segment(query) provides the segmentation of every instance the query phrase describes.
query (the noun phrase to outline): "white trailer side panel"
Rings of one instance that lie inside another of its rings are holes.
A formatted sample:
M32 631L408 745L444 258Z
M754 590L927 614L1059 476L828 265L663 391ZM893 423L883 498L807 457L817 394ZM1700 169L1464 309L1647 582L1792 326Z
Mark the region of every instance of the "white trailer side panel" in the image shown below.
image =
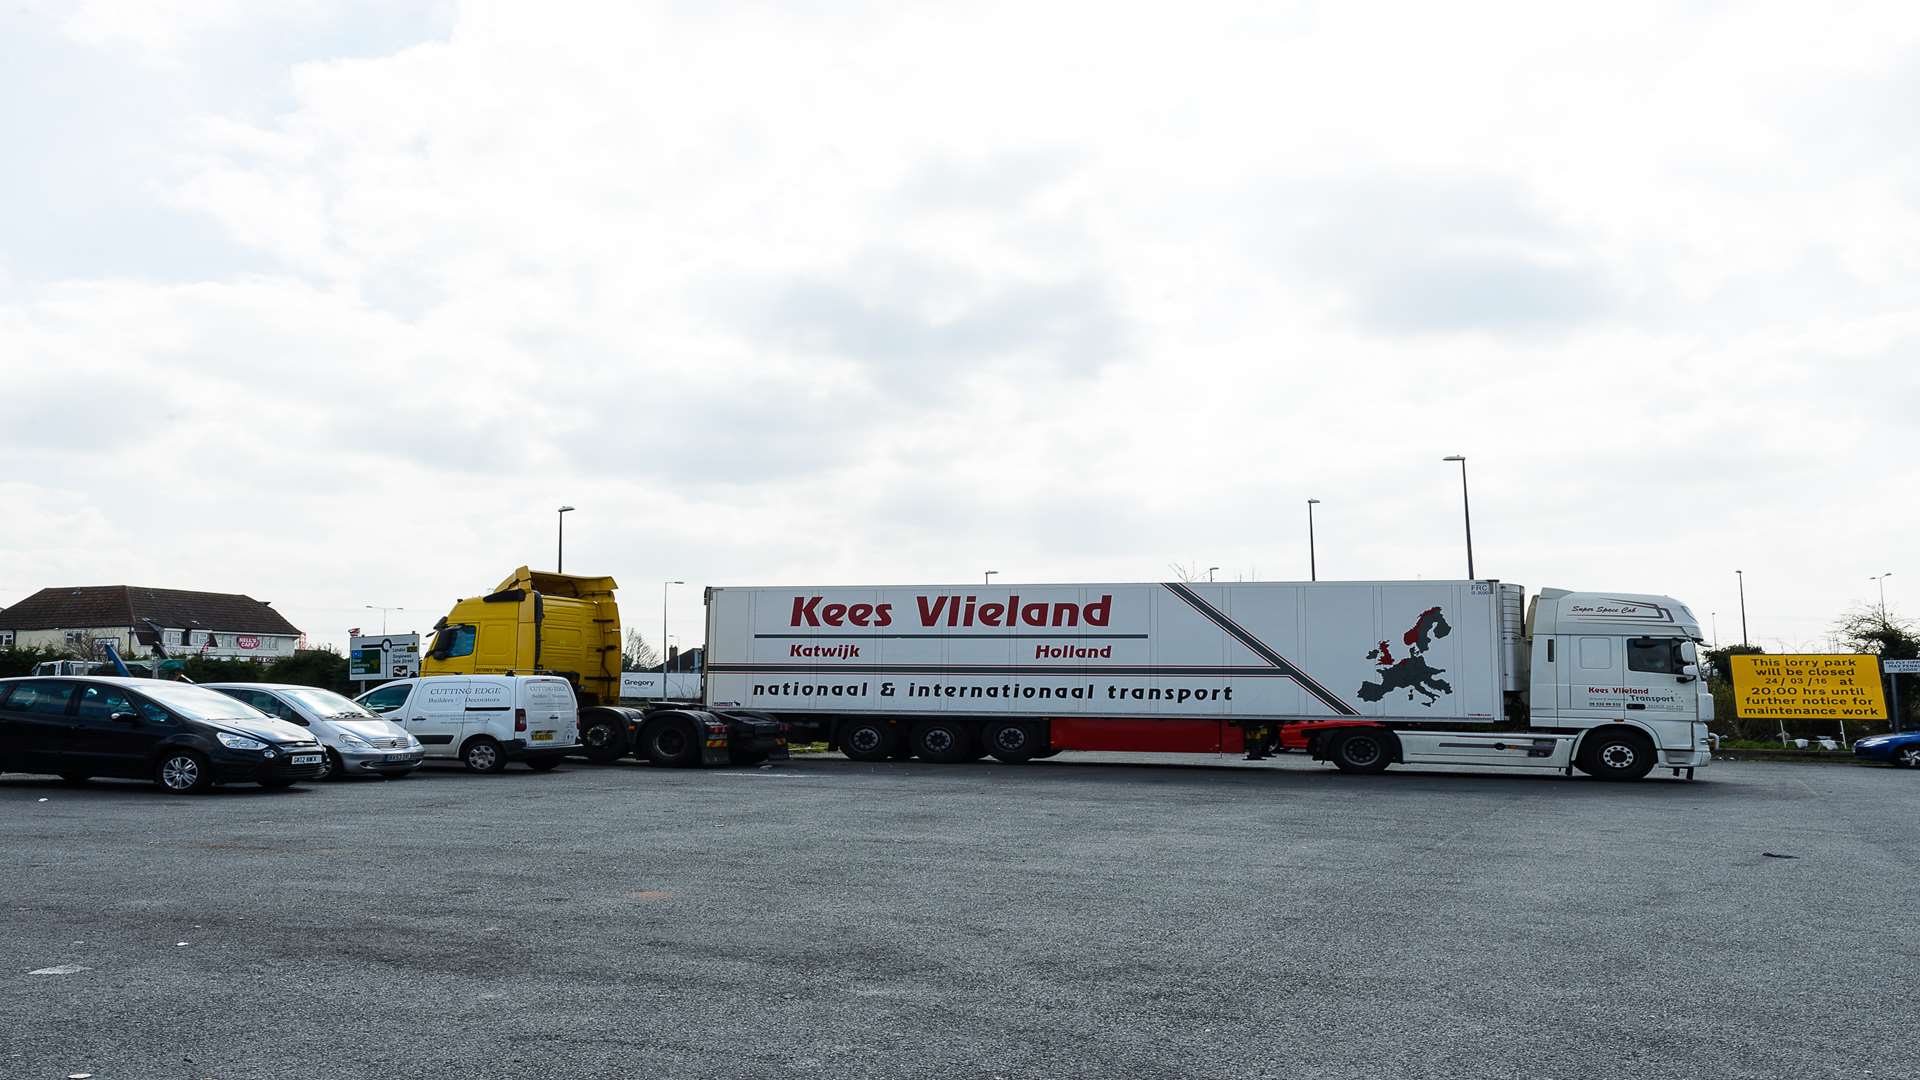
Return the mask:
M1149 717L1321 718L1339 716L1470 723L1500 719L1503 682L1499 585L1492 582L1182 583L1085 585L781 588L709 589L707 704L792 712Z

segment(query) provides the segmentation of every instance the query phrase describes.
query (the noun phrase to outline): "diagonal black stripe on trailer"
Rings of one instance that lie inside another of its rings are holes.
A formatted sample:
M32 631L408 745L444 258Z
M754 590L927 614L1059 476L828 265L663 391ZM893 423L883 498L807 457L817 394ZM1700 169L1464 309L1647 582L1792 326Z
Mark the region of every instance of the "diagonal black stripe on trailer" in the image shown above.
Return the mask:
M1168 582L1163 584L1202 615L1261 657L1292 678L1305 690L1339 715L1358 716L1358 711L1337 695L1311 678L1307 673L1272 649L1254 635L1214 607L1183 583Z

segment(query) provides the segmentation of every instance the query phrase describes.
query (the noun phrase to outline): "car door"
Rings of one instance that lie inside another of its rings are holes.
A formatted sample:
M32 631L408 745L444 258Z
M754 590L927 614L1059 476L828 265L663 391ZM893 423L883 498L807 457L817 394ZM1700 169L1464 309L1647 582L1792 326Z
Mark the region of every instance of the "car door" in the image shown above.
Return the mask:
M457 755L466 721L465 715L470 679L458 676L445 676L423 679L417 685L405 724L408 731L416 737L431 756L444 757Z
M69 756L75 749L74 725L69 710L78 687L77 683L49 679L23 681L14 684L1 707L11 746L7 753L11 768L23 772L46 773L79 772L83 770L68 764Z
M88 683L80 687L74 713L74 752L82 767L76 770L92 775L142 779L147 773L147 764L154 750L171 729L164 724L154 722L127 691L113 685Z

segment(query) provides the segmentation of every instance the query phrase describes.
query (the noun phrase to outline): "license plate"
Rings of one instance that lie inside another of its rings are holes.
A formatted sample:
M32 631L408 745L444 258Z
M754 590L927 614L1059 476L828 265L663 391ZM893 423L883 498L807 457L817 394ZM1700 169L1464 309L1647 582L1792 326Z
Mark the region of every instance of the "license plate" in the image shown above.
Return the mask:
M309 754L305 755L296 755L291 758L291 763L295 765L316 764L320 763L323 759L322 755L314 754Z
M537 742L542 741L552 741L554 734L552 731L535 731L532 736L532 740Z

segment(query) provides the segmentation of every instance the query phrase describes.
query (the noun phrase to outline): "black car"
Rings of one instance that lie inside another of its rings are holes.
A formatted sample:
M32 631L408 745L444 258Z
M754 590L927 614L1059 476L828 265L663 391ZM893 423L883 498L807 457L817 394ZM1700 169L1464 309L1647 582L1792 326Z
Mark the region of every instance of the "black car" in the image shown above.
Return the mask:
M74 782L93 777L148 778L172 793L202 792L215 783L253 782L266 787L284 787L325 773L324 750L307 730L268 716L224 694L186 683L112 677L32 677L0 679L0 772L55 774Z

